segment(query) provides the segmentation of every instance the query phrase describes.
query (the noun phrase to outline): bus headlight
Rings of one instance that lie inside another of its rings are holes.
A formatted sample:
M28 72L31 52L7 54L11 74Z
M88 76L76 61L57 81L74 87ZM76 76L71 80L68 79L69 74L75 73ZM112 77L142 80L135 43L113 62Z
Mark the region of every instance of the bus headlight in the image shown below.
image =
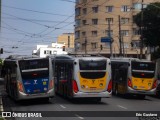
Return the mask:
M81 88L85 88L84 84L83 86L82 84Z
M103 83L100 83L99 86L102 87L103 85Z

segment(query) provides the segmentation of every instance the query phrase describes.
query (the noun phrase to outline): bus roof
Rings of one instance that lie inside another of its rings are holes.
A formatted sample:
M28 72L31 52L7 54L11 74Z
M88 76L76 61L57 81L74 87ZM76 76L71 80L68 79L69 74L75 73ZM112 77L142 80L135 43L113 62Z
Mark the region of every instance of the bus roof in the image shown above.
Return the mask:
M5 59L8 60L21 60L35 58L40 58L38 56L34 55L11 55Z
M111 58L111 61L115 61L124 62L136 61L140 61L140 59L136 58L123 57L114 57L116 58Z

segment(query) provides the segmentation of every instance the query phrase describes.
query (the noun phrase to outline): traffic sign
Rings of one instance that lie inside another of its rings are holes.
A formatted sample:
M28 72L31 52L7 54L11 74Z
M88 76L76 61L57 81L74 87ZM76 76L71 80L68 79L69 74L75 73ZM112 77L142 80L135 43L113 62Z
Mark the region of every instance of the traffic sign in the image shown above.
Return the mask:
M111 38L107 37L102 37L101 40L101 42L111 42Z

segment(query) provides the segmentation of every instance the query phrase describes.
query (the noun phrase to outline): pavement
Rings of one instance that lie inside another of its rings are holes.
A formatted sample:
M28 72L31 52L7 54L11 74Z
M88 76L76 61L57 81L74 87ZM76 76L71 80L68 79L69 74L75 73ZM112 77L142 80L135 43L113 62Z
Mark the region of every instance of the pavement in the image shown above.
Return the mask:
M2 116L1 118L1 115L4 110L3 107L2 94L3 96L2 92L4 85L4 79L2 78L0 78L0 120L1 120Z

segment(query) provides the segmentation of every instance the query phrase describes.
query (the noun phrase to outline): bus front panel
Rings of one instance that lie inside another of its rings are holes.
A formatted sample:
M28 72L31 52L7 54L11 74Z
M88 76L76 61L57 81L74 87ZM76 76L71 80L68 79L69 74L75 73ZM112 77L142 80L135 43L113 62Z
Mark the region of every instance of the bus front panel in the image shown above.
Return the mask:
M133 89L138 90L151 90L155 81L155 64L151 62L132 62L132 68L131 66L132 72L132 85Z
M27 94L30 94L45 93L49 90L48 85L49 87L49 60L47 59L41 59L37 60L23 60L19 61L20 68L21 72L22 81L25 91L23 91Z

